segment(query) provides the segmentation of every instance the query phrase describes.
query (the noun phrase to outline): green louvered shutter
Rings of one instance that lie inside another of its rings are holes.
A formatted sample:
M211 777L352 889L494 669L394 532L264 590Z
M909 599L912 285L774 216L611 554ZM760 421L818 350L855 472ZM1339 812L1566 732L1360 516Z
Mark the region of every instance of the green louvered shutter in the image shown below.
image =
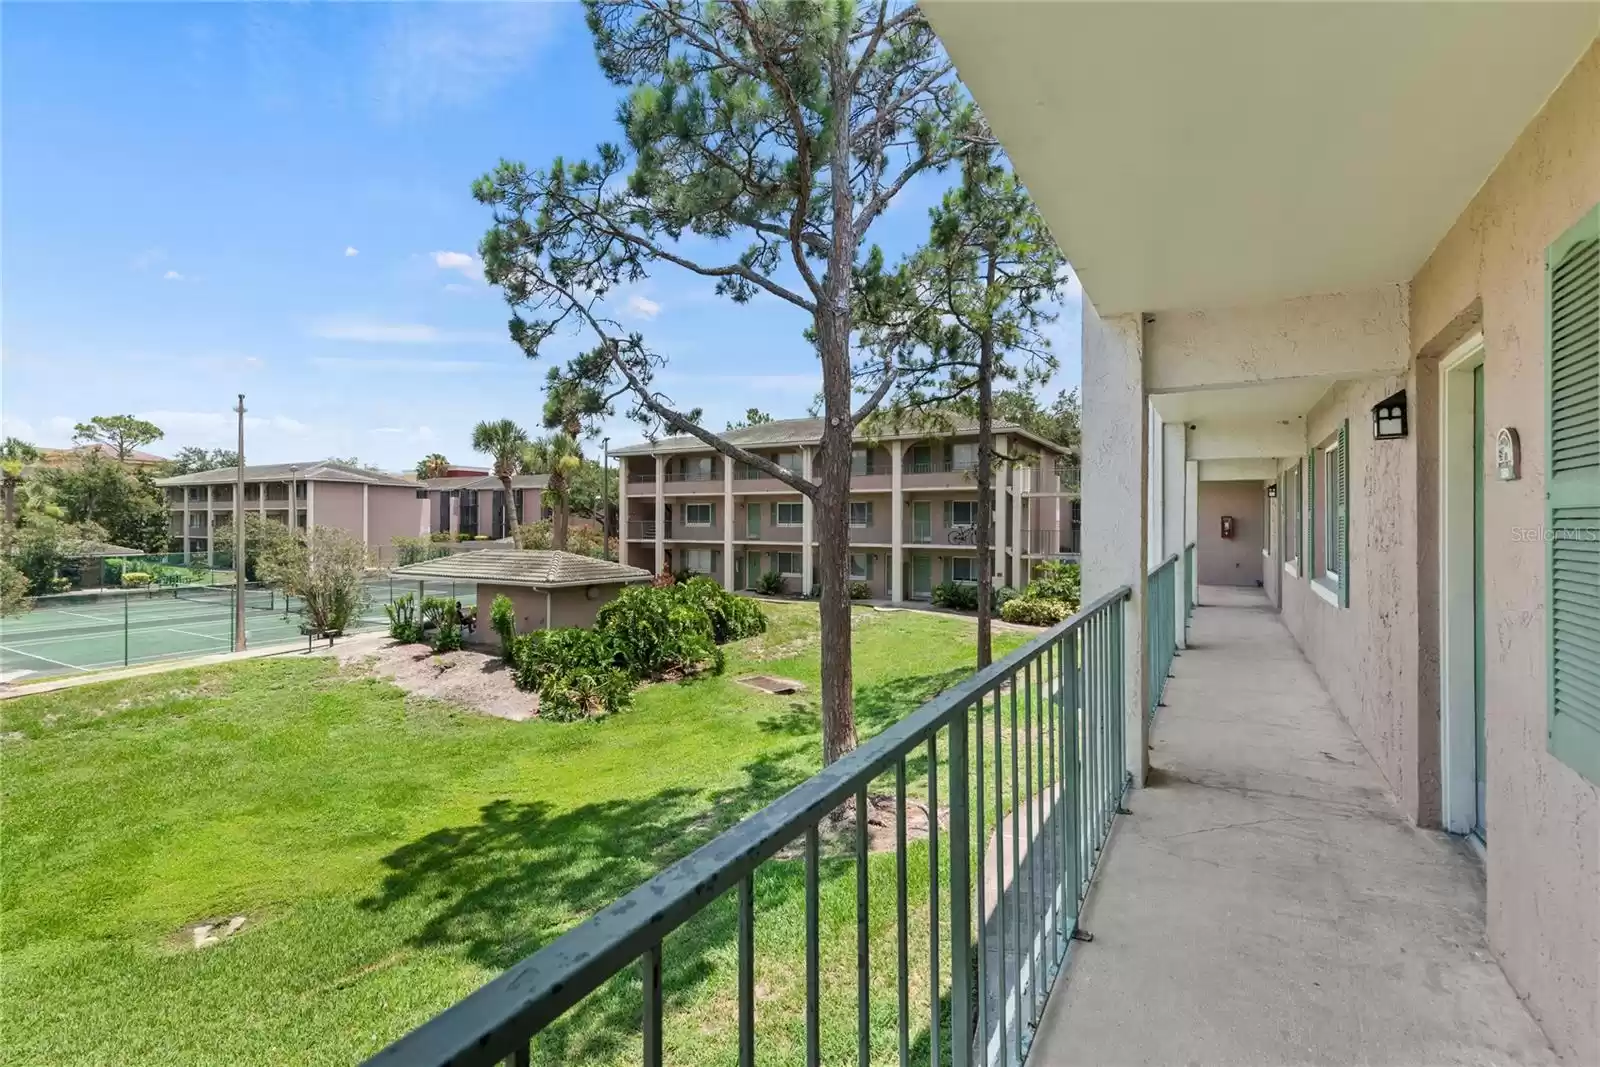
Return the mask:
M1547 250L1548 423L1550 430L1547 493L1548 610L1550 651L1549 752L1590 780L1600 784L1600 209L1599 205Z
M1341 607L1349 607L1350 573L1349 552L1349 423L1347 418L1340 425L1337 463L1336 510L1336 541L1335 548L1339 581L1339 598Z
M778 505L775 501L770 504L770 524L775 527L778 525Z
M1302 479L1304 503L1302 511L1304 516L1304 538L1301 545L1300 575L1307 580L1314 580L1316 557L1315 523L1316 519L1316 454L1314 449L1307 453L1305 465L1305 473Z

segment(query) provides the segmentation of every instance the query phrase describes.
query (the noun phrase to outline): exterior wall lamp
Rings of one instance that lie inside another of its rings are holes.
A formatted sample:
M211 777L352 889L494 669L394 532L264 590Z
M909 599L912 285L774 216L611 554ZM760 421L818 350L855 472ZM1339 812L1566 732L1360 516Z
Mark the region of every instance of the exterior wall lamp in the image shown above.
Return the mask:
M1373 436L1375 440L1385 440L1402 439L1408 436L1407 403L1406 391L1402 390L1378 403L1372 408L1373 424Z

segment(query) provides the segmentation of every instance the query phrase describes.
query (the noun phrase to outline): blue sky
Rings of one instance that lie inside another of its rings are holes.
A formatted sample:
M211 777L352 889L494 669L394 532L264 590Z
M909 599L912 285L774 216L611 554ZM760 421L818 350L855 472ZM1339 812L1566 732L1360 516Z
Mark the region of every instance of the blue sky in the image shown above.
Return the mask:
M475 252L489 217L469 196L470 183L503 156L541 167L558 155L580 157L615 135L616 90L601 78L576 4L57 4L5 5L0 43L0 312L0 417L4 431L44 445L69 444L72 424L97 414L135 413L158 423L168 435L152 449L167 455L184 445L232 446L234 394L248 394L247 458L263 462L350 456L400 470L432 450L471 464L470 427L481 418L511 417L536 430L545 371L506 340L507 305L483 280ZM741 308L715 296L710 287L670 267L613 297L614 310L671 357L659 383L683 407L701 406L715 428L753 404L779 417L804 415L820 381L801 311L768 297ZM917 243L940 185L928 182L911 186L870 236L894 254ZM1077 322L1071 306L1058 325L1061 385L1077 384ZM620 415L608 428L614 441L637 439L640 429Z

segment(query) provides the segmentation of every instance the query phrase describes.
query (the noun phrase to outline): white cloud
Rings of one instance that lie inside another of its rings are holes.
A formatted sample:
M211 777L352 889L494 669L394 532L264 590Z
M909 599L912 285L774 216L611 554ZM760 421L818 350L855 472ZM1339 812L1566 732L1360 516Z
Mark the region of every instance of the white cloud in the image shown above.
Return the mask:
M69 438L75 431L77 420L66 416L57 415L51 417L47 423L50 434L59 439L63 437Z
M344 257L354 257L359 255L359 250L352 246L347 246L344 251Z
M661 305L655 301L638 294L628 296L626 305L629 316L646 319L653 319L661 312Z
M162 276L163 280L170 281L180 281L184 280L184 275L175 270L169 269Z
M346 357L314 357L310 362L315 366L328 370L395 371L455 372L476 371L492 368L497 365L491 361L408 358L384 358L366 359Z
M502 83L527 70L533 58L553 34L556 5L533 3L396 5L387 31L374 44L371 67L374 97L391 120L434 105L464 105L495 91Z
M8 416L0 415L0 437L15 437L31 443L37 443L37 432L31 423L26 420Z
M470 281L482 282L481 264L476 257L468 253L452 251L435 251L431 255L436 267L443 270L457 270Z
M324 339L379 344L417 344L488 343L507 340L507 335L497 331L464 331L444 330L430 325L418 323L391 323L356 317L333 317L314 320L309 329L311 336Z

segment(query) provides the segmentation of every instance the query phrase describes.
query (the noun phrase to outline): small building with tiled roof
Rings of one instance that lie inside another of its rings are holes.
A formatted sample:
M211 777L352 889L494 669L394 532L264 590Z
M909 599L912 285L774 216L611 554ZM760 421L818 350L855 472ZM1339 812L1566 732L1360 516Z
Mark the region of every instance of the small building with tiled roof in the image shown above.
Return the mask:
M607 560L556 550L481 549L394 568L390 573L395 580L416 579L421 600L421 590L429 579L475 584L480 626L468 638L476 643L490 644L496 639L488 624L489 609L497 595L506 595L514 606L519 634L547 628L592 626L599 609L628 585L651 582L650 571Z

